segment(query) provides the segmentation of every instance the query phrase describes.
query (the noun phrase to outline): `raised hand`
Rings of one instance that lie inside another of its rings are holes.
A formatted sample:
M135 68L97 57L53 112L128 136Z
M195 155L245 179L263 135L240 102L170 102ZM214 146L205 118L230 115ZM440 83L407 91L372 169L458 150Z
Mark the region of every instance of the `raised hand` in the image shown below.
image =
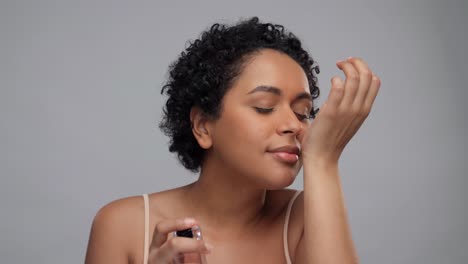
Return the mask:
M359 58L354 58L350 57L346 60L340 61L336 63L337 67L344 72L346 78L344 82L338 76L334 76L331 80L331 89L328 97L314 120L306 130L302 139L302 158L304 163L310 160L329 163L337 163L345 146L356 133L369 114L380 87L381 83L379 77L372 72L365 61Z
M201 263L200 258L198 254L205 254L210 253L212 247L202 240L198 240L184 237L172 237L168 238L168 234L174 231L190 228L198 223L193 219L187 218L185 219L169 219L161 221L156 225L152 241L149 252L148 264L161 264L184 263Z

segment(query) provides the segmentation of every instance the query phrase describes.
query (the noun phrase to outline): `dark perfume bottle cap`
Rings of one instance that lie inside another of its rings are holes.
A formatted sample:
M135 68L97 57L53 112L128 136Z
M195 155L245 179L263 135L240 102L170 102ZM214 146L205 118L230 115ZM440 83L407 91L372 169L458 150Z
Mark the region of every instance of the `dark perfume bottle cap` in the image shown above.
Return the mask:
M201 228L198 226L196 225L191 228L175 231L173 232L173 236L176 237L182 237L193 238L197 240L201 240L203 239L202 237Z

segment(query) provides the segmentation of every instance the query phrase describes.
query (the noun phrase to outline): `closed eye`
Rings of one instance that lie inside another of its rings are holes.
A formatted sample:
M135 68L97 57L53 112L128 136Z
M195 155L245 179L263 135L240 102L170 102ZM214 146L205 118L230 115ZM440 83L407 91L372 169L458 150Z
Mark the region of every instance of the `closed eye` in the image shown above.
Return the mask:
M268 114L272 112L273 112L274 108L264 108L254 107L255 110L259 113L264 114ZM299 120L302 121L307 120L312 118L306 115L295 113Z
M254 107L255 110L259 113L269 113L273 111L273 108L264 108Z

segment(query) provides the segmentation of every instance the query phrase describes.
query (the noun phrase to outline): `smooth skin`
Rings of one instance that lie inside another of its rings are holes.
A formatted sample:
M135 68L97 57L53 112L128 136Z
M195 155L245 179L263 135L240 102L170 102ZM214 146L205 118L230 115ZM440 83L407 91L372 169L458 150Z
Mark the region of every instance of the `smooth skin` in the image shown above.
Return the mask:
M296 190L285 189L293 182L301 167L304 166L304 190L296 200L292 208L288 232L289 251L293 263L357 263L358 259L349 228L338 168L339 159L343 150L369 114L380 87L380 80L361 58L351 58L337 63L337 67L345 73L345 81L336 76L331 81L331 89L326 101L313 121L304 118L312 107L312 101L306 98L294 100L299 93L310 93L306 76L300 65L288 56L275 50L265 49L253 57L243 70L239 78L225 95L220 119L212 120L204 116L197 107L192 108L190 117L194 125L193 133L200 146L206 150L206 157L199 176L195 182L178 188L150 194L150 213L151 243L148 263L175 263L173 259L183 255L186 261L196 252L206 255L208 263L285 263L282 236L282 231L287 205ZM103 263L143 263L144 221L143 197L136 196L113 201L99 210L93 222L86 258L86 264ZM271 150L285 145L294 145L302 147L299 159L295 164L286 163L275 158ZM199 224L202 228L204 240L198 241L187 238L173 238L169 233ZM251 93L253 89L261 85L276 86L281 93L261 91ZM177 176L171 175L157 175L161 178Z

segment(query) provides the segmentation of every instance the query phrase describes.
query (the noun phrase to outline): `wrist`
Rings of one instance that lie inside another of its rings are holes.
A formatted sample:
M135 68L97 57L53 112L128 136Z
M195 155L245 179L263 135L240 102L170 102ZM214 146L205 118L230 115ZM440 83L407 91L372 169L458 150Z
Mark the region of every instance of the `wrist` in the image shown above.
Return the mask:
M309 167L313 167L316 169L327 169L325 170L338 168L338 159L322 157L303 155L302 160L304 168Z
M339 180L339 169L338 162L320 159L310 159L303 162L304 184L312 180L317 183L316 180L321 182L325 180L327 182L331 181Z

